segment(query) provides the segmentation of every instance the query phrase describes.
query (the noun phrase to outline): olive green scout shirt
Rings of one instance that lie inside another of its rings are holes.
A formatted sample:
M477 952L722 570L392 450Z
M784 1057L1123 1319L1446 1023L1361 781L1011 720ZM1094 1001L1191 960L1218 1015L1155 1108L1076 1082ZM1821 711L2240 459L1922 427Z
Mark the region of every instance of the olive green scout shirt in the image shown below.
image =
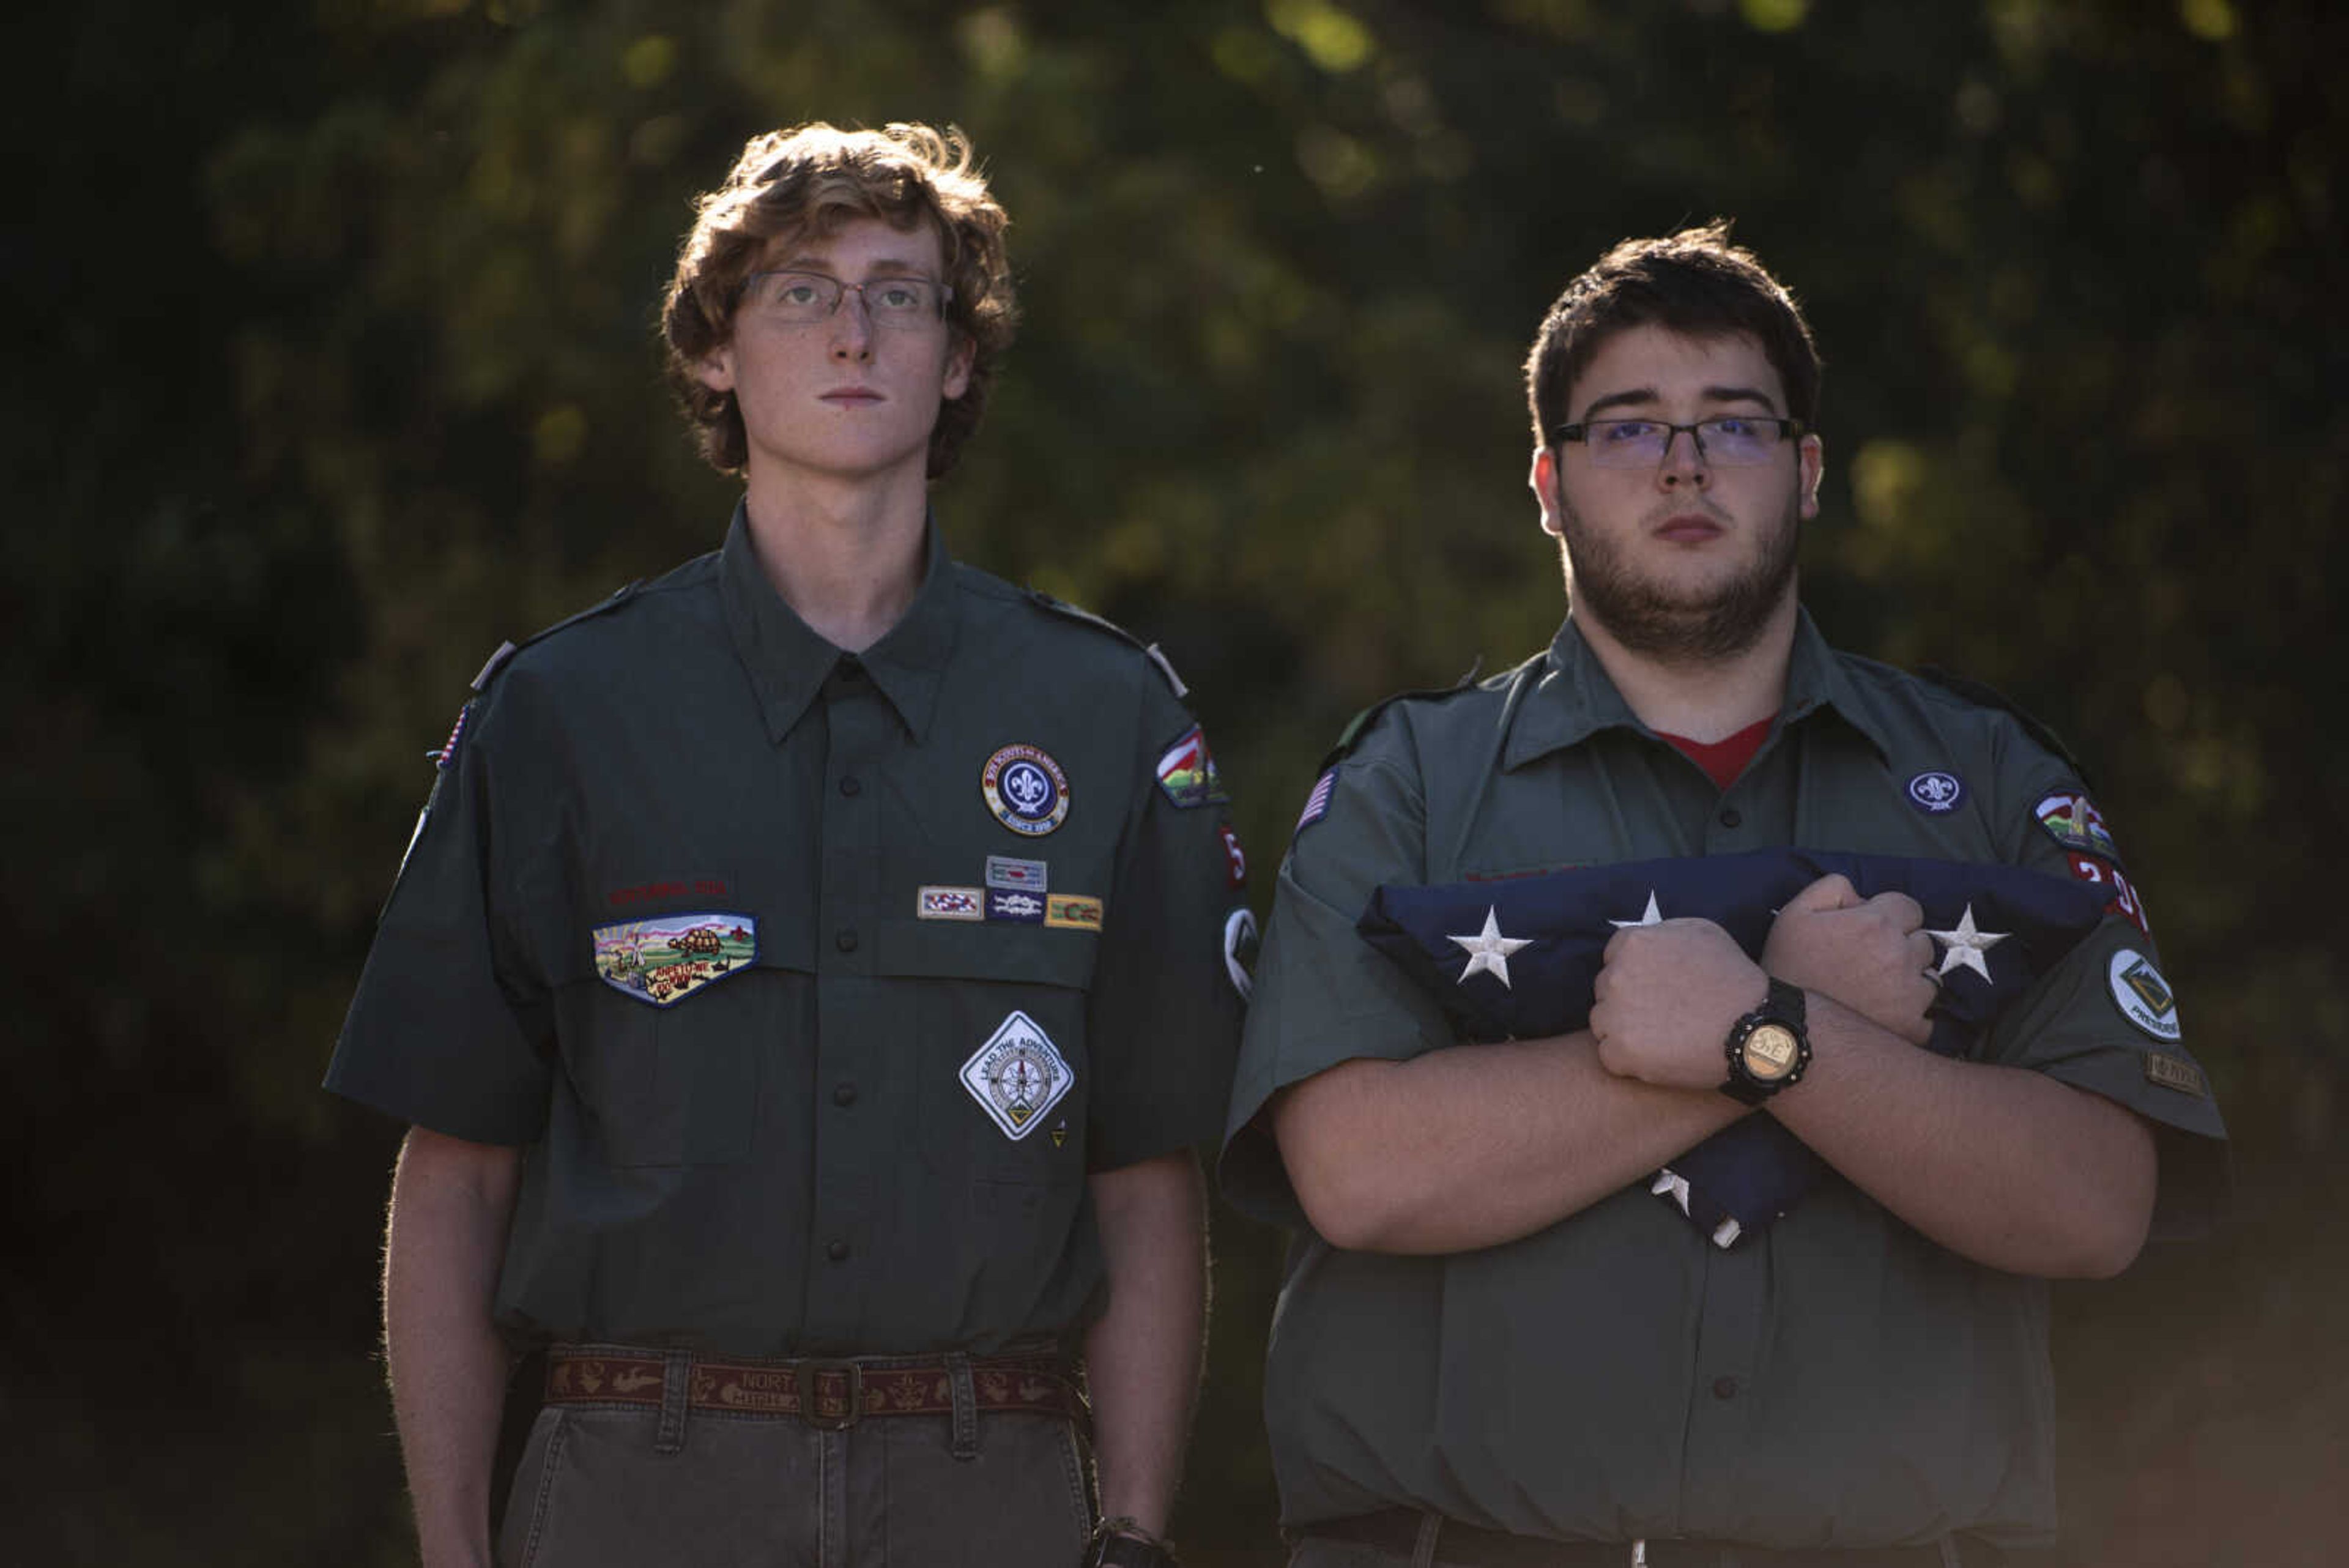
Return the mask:
M500 1320L527 1336L682 1345L741 1355L994 1348L1016 1335L1071 1333L1095 1309L1103 1272L1085 1176L1180 1149L1219 1130L1241 1008L1222 953L1240 864L1195 726L1154 659L1119 634L948 559L933 527L923 586L899 624L859 658L827 644L774 594L739 511L723 548L542 636L494 670L466 713L382 920L326 1080L329 1088L448 1136L528 1148L497 1304Z
M1372 888L1784 846L2012 865L2076 876L2057 830L2109 849L2066 813L2079 783L2009 714L1826 647L1806 616L1797 633L1784 711L1743 777L1727 792L1634 718L1569 618L1546 656L1464 693L1392 705L1340 766L1284 865L1241 1056L1222 1175L1241 1206L1298 1229L1268 1358L1267 1408L1286 1522L1296 1525L1404 1505L1526 1535L1608 1541L1680 1536L1779 1547L1882 1545L1973 1531L2010 1544L2045 1540L2055 1523L2044 1282L1975 1265L1929 1241L1837 1176L1762 1231L1724 1251L1641 1182L1516 1242L1441 1257L1336 1251L1306 1227L1259 1110L1275 1091L1350 1058L1405 1059L1456 1045L1434 1003L1354 929ZM2147 935L2116 912L1999 1019L1976 1053L2105 1095L2159 1124L2162 1223L2207 1205L2222 1157L2220 1118L2181 1045Z

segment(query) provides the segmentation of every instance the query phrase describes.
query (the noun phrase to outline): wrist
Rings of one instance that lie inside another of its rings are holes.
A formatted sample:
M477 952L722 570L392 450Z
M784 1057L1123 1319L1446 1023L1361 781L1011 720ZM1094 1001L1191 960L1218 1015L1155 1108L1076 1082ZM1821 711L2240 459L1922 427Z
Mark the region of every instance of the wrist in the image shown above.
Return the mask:
M1094 1528L1089 1551L1084 1560L1085 1568L1178 1568L1172 1543L1148 1531L1129 1515L1103 1518Z
M1765 992L1759 1004L1734 1022L1724 1042L1727 1075L1720 1086L1723 1093L1748 1106L1758 1106L1801 1079L1813 1056L1806 1028L1807 1010L1806 994L1800 988L1773 976L1765 977Z

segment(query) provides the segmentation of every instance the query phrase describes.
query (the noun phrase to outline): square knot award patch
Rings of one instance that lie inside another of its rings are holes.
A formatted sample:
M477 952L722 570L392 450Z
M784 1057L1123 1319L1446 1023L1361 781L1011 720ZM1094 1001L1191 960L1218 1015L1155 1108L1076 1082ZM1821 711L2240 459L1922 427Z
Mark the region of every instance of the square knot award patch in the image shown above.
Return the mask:
M985 1044L963 1065L959 1075L967 1090L1009 1139L1019 1142L1043 1124L1044 1115L1073 1086L1074 1074L1043 1030L1022 1011L1013 1010Z
M739 913L710 912L683 914L604 925L592 929L595 971L604 982L636 1000L665 1008L673 1005L704 987L752 966L758 952L755 917Z

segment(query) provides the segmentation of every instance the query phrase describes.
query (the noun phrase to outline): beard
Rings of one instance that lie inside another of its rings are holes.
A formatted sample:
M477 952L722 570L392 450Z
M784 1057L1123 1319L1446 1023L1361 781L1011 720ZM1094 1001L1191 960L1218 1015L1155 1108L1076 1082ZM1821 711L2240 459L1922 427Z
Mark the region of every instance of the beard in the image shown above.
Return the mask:
M1791 489L1783 510L1758 532L1755 559L1732 578L1692 590L1676 590L1662 581L1640 576L1617 545L1591 531L1564 496L1562 484L1557 496L1570 606L1604 628L1627 650L1664 664L1712 664L1742 655L1755 646L1795 580L1798 541L1799 493Z

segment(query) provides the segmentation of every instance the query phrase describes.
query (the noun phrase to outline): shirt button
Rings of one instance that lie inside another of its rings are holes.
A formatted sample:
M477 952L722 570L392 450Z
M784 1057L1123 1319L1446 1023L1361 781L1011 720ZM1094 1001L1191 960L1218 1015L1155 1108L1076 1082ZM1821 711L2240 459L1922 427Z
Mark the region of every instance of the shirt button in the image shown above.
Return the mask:
M1715 1379L1712 1386L1714 1396L1720 1399L1726 1400L1733 1398L1739 1391L1738 1380L1733 1376L1723 1376Z
M836 934L835 944L838 950L846 953L856 951L858 944L858 934L853 929L842 929Z
M832 1261L836 1262L845 1261L851 1254L851 1245L843 1239L833 1239L828 1242L825 1250L827 1257Z
M861 782L852 775L841 779L839 785L839 792L843 796L854 797L861 793Z
M836 1085L833 1093L833 1100L836 1106L843 1107L852 1106L857 1098L857 1090L854 1083L843 1081Z
M1734 807L1723 809L1719 815L1719 821L1724 827L1734 829L1742 825L1742 815Z

